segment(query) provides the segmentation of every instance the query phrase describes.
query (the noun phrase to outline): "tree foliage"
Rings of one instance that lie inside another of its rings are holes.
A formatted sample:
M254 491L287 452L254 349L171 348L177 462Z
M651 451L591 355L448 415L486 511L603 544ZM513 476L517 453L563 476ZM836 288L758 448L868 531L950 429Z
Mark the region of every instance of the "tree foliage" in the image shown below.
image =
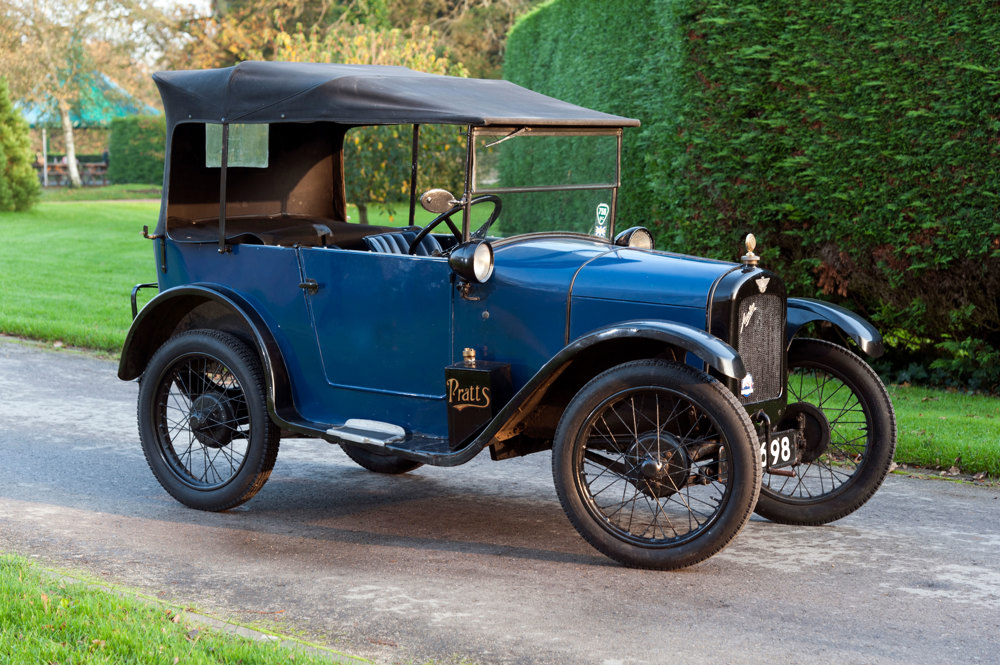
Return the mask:
M304 0L231 0L227 2L216 2L213 15L189 17L182 27L190 38L167 53L167 61L174 67L188 69L214 68L231 66L245 60L283 60L282 54L287 51L289 38L299 36L314 47L343 30L362 23L375 30L388 27L382 0L355 0L347 4L330 0L315 2Z
M141 62L136 62L136 54L158 44L165 45L170 33L169 21L147 0L0 0L0 70L8 76L12 94L18 99L54 109L61 121L72 186L80 186L80 180L76 165L74 136L71 114L85 96L93 91L96 76L100 73L115 80L127 89L135 89L134 81L145 81L137 87L148 86L148 74Z
M387 3L387 19L392 26L399 27L426 25L439 34L442 43L468 70L471 76L482 78L496 78L500 76L508 31L518 17L539 4L542 0L394 0Z
M40 191L38 179L32 164L32 153L28 127L21 114L13 107L5 78L0 77L0 211L23 211L29 209L37 199Z
M1000 222L996 214L1000 188L1000 68L1000 4L986 0L961 0L949 3L897 0L789 5L779 0L737 1L676 1L579 3L557 0L526 17L510 34L506 74L514 81L575 102L642 119L643 129L627 133L621 218L653 223L661 246L731 259L740 254L739 239L749 231L756 233L765 263L789 280L794 294L834 298L874 318L900 350L950 355L947 342L977 337L1000 349Z
M360 24L375 31L396 28L414 36L427 27L434 36L434 51L439 56L446 55L451 61L462 63L470 74L477 77L499 77L507 31L518 16L542 0L318 0L217 0L212 16L191 18L184 27L192 36L181 51L175 51L171 57L175 65L190 68L225 67L247 59L252 54L260 59L277 59L281 33L313 35L320 39Z

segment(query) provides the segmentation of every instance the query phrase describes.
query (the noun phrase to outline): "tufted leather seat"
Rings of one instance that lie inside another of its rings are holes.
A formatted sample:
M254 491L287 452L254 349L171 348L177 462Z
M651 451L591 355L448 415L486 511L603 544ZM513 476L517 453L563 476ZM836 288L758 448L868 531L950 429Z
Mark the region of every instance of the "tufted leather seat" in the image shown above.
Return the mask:
M399 231L365 236L364 241L370 251L380 253L407 254L411 243L416 237L416 232L410 231ZM417 247L415 254L419 256L436 256L441 254L442 248L437 239L428 233Z

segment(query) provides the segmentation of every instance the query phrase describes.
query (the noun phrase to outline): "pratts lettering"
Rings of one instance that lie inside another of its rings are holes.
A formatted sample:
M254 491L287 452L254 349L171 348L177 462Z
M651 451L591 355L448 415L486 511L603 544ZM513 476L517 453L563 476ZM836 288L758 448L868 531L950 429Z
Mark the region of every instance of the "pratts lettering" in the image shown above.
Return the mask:
M490 405L490 387L478 386L462 387L457 379L451 378L447 380L448 398L448 402L457 410L462 410L466 408L488 408Z

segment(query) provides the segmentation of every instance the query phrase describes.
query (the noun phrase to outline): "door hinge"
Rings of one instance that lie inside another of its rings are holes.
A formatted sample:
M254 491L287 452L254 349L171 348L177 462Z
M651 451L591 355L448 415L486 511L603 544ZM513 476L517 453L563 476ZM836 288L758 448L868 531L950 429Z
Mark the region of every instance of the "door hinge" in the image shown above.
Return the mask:
M315 279L307 278L299 284L299 288L304 289L307 293L311 295L315 294L318 290L319 286L318 282Z

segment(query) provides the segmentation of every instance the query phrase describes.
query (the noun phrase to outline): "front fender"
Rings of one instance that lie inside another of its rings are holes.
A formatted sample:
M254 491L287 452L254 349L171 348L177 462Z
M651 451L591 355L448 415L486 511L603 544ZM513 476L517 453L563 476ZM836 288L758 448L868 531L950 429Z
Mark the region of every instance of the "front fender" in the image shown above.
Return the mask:
M735 349L722 340L701 329L685 324L656 320L638 320L615 324L590 332L578 338L565 347L550 360L539 372L540 375L551 367L553 371L587 348L611 340L621 338L638 338L651 339L680 348L700 358L719 372L729 377L741 380L746 376L746 370L741 357Z
M442 465L452 466L465 463L476 455L496 437L509 438L516 426L538 403L552 383L585 350L615 340L643 338L663 343L696 355L722 374L740 380L746 375L745 366L737 351L723 341L704 331L684 324L654 320L642 320L619 323L592 331L574 340L551 358L508 402L481 433L463 449L450 456Z
M858 344L862 351L873 357L878 357L885 353L881 334L867 321L850 310L834 304L810 298L788 298L787 303L787 324L786 328L787 340L789 344L800 328L811 321L826 321L835 325Z

